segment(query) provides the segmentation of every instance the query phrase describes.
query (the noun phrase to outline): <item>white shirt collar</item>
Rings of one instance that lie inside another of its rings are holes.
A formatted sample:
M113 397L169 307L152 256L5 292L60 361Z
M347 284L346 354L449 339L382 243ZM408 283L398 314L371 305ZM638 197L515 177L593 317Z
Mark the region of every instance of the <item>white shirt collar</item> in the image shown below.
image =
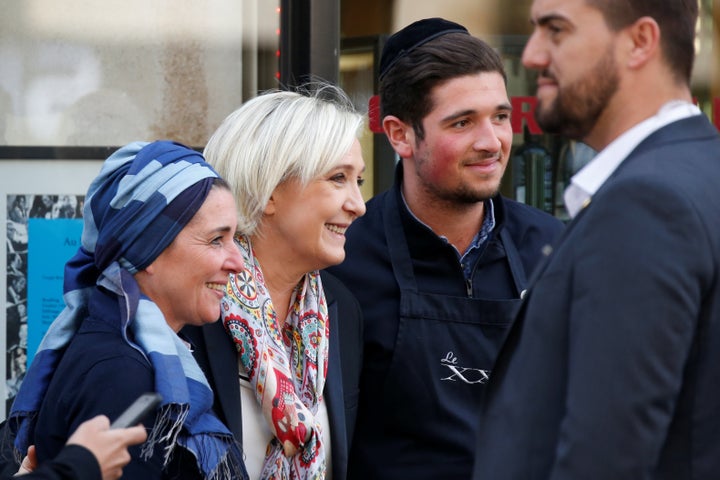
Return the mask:
M589 203L591 198L633 150L647 137L669 123L692 116L702 114L698 107L686 101L674 100L663 105L655 115L639 123L619 136L597 155L584 167L571 178L571 182L564 194L564 200L568 212L572 218Z

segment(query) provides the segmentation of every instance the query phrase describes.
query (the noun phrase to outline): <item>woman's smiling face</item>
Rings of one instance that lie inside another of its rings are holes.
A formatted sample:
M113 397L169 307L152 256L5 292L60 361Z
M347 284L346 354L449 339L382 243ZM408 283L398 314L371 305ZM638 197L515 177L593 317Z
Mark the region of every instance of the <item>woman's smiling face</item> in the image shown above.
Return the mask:
M192 219L165 250L144 270L137 273L135 277L142 291L157 304L172 329L178 332L184 325L200 325L218 320L220 316L220 302L224 294L229 274L239 271L243 265L241 255L233 240L237 219L234 199L230 191L224 188L213 187L204 203Z
M360 145L356 139L347 155L339 161L326 173L314 179L305 187L297 180L289 180L277 186L265 210L260 235L266 238L274 247L280 256L293 259L293 268L301 266L300 270L307 272L338 264L345 259L345 231L354 220L365 213L365 205L359 188L362 183L362 174L365 168Z

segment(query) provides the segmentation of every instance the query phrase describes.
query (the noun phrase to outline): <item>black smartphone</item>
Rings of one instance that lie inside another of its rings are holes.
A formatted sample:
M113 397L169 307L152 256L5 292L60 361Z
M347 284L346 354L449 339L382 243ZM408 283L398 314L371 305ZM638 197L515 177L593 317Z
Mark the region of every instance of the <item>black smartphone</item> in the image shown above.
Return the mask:
M162 396L154 392L149 392L141 395L111 424L110 429L126 428L138 425L147 415L155 410L162 400Z

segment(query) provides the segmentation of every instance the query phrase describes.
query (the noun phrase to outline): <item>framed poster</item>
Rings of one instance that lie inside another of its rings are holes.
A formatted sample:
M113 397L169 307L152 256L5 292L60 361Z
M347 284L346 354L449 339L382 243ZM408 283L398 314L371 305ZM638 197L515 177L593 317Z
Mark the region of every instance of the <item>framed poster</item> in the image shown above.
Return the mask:
M7 160L0 157L0 234L5 240L5 247L0 249L0 264L6 265L5 275L0 275L0 288L7 292L0 304L0 349L6 353L0 356L0 371L5 371L5 380L0 383L0 395L5 401L0 411L0 418L5 418L39 343L49 324L63 308L62 291L64 264L79 248L82 229L82 209L87 188L99 171L106 152L98 152L98 160L76 159L41 159Z

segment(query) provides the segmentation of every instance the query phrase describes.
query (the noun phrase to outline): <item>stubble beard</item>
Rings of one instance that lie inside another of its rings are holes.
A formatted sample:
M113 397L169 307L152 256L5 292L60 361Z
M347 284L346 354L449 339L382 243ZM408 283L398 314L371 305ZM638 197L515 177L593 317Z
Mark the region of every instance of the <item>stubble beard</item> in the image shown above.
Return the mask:
M498 194L499 188L482 190L480 191L471 189L466 186L461 186L457 189L452 191L443 191L435 189L433 196L447 204L462 206L470 206L484 201Z
M483 181L483 185L477 186L466 180L457 185L453 188L445 187L439 185L426 175L422 174L422 163L428 160L422 159L417 166L419 168L416 172L421 187L427 197L435 200L445 205L456 206L460 208L470 207L487 200L497 195L500 189L500 179L496 180L490 177Z

